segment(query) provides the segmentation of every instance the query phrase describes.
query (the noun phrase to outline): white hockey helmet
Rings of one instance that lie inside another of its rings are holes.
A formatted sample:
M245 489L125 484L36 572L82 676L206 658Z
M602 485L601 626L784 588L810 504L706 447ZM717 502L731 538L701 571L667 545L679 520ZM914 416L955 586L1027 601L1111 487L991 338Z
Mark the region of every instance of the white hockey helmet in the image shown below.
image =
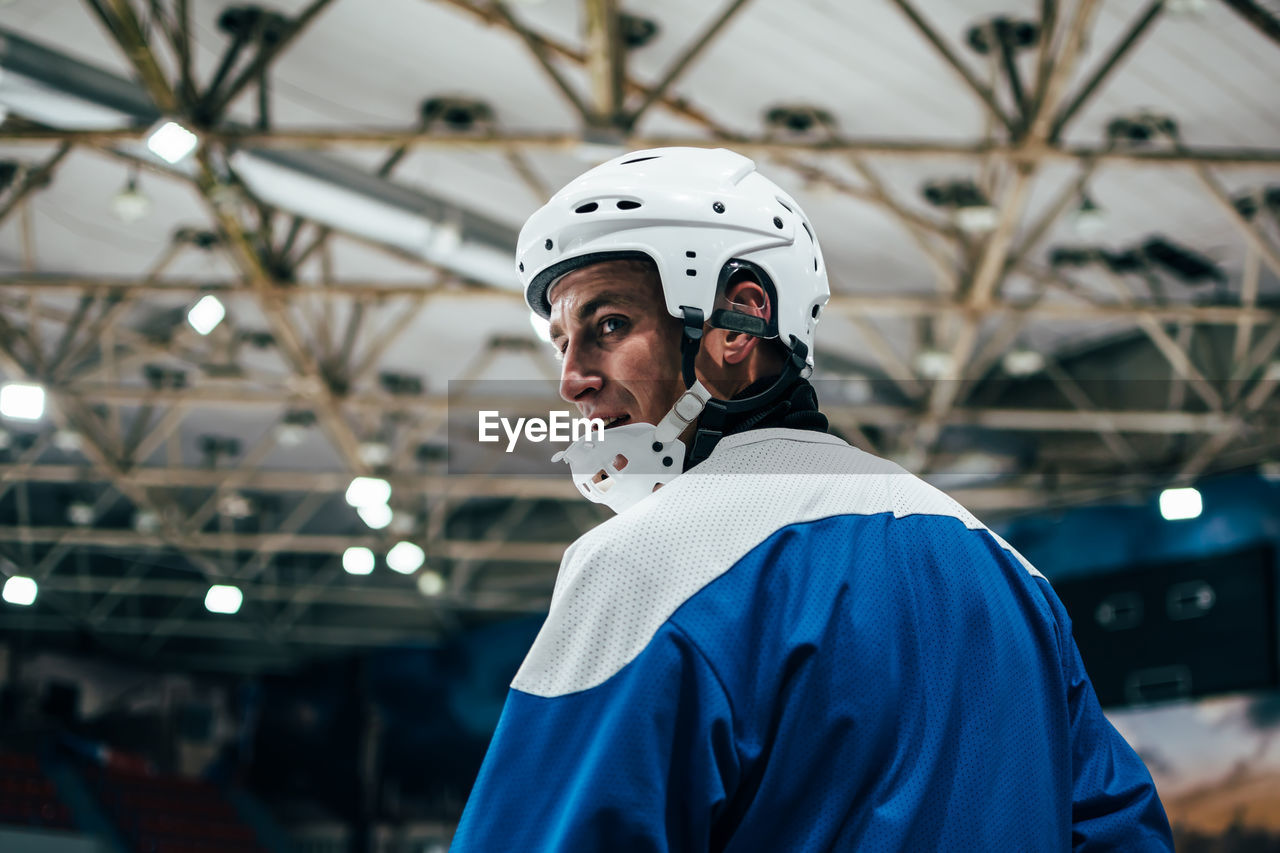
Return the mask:
M774 303L774 318L761 337L778 337L790 347L793 339L803 344L808 367L812 368L814 328L830 293L825 265L814 232L800 207L788 193L757 172L753 161L730 150L673 147L632 152L601 164L570 182L527 220L518 239L517 263L528 306L545 319L551 314L547 292L560 277L580 267L615 258L645 255L657 265L669 314L683 319L685 307L697 309L716 326L715 299L725 277L744 266L768 280L762 282Z

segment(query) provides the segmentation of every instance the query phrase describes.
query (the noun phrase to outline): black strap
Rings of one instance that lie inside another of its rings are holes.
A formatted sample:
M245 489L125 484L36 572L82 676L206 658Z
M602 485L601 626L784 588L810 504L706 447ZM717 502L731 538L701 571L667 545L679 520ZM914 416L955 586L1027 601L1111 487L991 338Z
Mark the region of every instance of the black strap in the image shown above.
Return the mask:
M793 335L791 339L791 351L782 371L775 382L761 393L728 401L715 398L709 399L697 423L697 430L686 463L686 468L695 465L708 457L728 429L734 416L750 413L762 412L758 422L776 413L774 405L782 395L801 379L806 365L807 347ZM687 385L691 386L692 364L698 345L695 340L684 351L685 363L687 367L685 379ZM785 400L783 405L790 406Z
M695 363L704 331L704 314L702 310L694 307L686 306L680 306L683 313L683 335L681 343L682 363L682 374L686 390L691 389L696 380Z

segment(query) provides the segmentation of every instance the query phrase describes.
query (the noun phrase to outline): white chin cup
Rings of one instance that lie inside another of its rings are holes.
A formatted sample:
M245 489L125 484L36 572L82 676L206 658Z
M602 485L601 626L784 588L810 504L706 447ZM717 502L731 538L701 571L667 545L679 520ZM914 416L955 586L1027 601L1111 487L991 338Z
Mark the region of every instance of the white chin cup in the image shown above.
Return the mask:
M678 438L661 445L660 451L653 450L658 428L646 422L619 426L605 431L603 440L583 438L553 456L551 461L564 461L569 464L575 485L591 501L605 504L616 512L621 513L682 472L686 448Z
M591 501L607 505L620 514L683 472L686 447L677 436L701 414L710 393L700 382L696 382L677 401L659 425L644 423L627 424L605 430L602 439L581 438L552 457L553 462L563 461L569 464L575 485Z

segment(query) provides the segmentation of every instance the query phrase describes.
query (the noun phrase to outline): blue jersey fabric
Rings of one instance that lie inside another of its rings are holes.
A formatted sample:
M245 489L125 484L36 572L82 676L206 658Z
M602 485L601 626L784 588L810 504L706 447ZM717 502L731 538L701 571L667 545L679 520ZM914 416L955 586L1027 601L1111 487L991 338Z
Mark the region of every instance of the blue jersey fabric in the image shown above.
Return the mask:
M769 512L790 522L758 534L731 529L724 535L748 537L752 545L665 611L636 618L633 610L683 582L663 568L665 554L652 546L652 513L684 512L683 526L699 529L708 496L692 485L702 467L670 484L670 500L646 499L639 519L577 542L567 557L547 625L513 687L454 840L454 851L623 851L1172 850L1169 826L1146 767L1103 716L1071 637L1069 619L1047 581L958 507L950 513L924 483L846 446L790 434L754 444L755 459L787 459L785 504ZM831 472L846 460L858 494L848 512L830 513L829 494L794 512L812 491L832 490ZM703 486L723 493L714 476L751 462L730 446ZM764 495L727 496L729 526ZM631 652L609 645L608 631L631 634L648 624ZM581 590L602 574L618 590L605 599ZM611 656L621 662L581 681L579 671ZM626 575L609 576L610 566L630 561Z

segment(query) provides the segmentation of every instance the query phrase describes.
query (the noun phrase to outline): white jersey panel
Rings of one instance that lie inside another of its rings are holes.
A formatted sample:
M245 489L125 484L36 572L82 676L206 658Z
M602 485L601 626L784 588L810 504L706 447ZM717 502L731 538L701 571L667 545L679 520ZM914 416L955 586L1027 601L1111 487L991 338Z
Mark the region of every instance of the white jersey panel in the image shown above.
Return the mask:
M893 463L864 452L829 434L787 429L765 429L724 437L708 459L631 508L583 535L566 551L556 582L548 617L511 686L529 694L550 698L598 686L639 655L657 631L683 603L783 527L840 515L930 515L956 518L972 530L987 528L952 498ZM1040 574L999 536L991 536L1032 574Z

